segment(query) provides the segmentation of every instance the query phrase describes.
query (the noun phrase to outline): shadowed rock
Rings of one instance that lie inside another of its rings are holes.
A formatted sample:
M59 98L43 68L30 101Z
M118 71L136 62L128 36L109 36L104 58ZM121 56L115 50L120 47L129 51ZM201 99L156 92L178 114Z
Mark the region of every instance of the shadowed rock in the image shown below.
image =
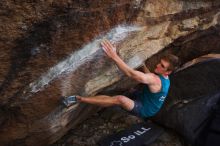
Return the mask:
M207 61L202 62L192 66L184 70L178 72L171 77L172 84L170 90L169 95L164 106L162 110L154 119L162 124L177 131L186 138L189 142L193 143L201 130L205 124L205 122L210 115L214 106L220 98L220 91L219 93L220 85L219 81L220 79L219 73L220 75L220 58L216 59L211 59Z

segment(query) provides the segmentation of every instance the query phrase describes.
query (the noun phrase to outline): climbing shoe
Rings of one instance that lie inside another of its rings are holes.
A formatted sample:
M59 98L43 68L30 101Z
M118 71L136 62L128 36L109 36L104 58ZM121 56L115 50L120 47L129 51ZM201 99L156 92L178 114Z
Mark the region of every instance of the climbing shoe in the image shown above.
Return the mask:
M68 107L76 103L77 103L77 99L75 95L71 95L73 96L61 97L64 99L62 101L65 106Z

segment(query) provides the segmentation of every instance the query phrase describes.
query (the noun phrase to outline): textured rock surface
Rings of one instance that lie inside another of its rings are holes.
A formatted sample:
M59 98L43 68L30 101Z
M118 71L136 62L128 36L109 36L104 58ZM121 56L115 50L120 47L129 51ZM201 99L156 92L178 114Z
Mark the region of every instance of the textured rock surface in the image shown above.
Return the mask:
M74 127L93 113L97 111L96 107L80 104L66 110L60 103L60 96L72 94L89 95L94 95L98 93L113 93L113 91L122 91L137 84L131 81L131 84L122 85L126 79L113 63L108 60L98 45L103 38L108 38L118 47L118 51L121 57L133 68L140 66L142 62L149 58L148 62L152 67L158 56L150 57L167 47L164 52L158 54L162 54L167 51L173 52L179 56L183 63L198 56L209 53L219 48L219 26L220 16L219 7L220 3L218 0L214 1L203 0L199 1L155 0L129 0L113 2L111 1L39 1L3 1L0 2L0 30L1 34L0 39L0 85L0 142L4 145L38 145L46 145L54 142L67 132L70 128ZM173 47L172 51L169 47Z

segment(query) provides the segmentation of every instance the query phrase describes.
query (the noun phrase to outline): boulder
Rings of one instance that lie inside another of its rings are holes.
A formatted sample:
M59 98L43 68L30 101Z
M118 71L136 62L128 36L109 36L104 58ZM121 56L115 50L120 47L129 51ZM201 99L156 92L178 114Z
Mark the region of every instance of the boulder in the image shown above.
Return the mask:
M96 0L90 1L10 1L2 0L0 3L0 30L1 34L0 39L0 58L1 62L0 67L0 145L33 146L49 145L54 142L62 136L71 128L73 128L90 115L98 110L98 108L90 105L78 104L67 109L60 102L62 96L77 94L86 96L93 95L100 93L112 93L121 89L120 84L124 83L124 76L113 63L106 56L100 47L100 43L103 38L107 38L117 47L119 55L133 68L140 66L144 61L148 59L148 63L153 65L157 60L157 54L163 54L163 50L170 50L166 48L175 44L171 50L175 53L181 58L183 62L190 58L191 59L207 52L208 51L197 51L198 49L188 47L190 51L195 51L193 55L185 55L180 52L186 52L182 46L193 42L201 37L211 39L206 34L218 40L218 34L220 19L220 2L217 0L212 1L206 0L197 1L177 0L170 1L158 0L126 0L117 2L106 0L105 2ZM122 90L125 90L137 84L129 80ZM213 47L217 45L219 41L208 40ZM213 48L208 48L209 53Z

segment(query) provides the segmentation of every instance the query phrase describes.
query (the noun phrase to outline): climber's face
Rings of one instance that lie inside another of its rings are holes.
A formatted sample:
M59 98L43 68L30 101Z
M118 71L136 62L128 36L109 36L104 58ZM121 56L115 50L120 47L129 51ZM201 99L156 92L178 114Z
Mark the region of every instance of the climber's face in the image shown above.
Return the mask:
M163 59L159 60L161 61L156 65L156 67L154 71L155 73L167 76L168 75L172 72L168 70L168 69L170 65L171 64L167 61Z

